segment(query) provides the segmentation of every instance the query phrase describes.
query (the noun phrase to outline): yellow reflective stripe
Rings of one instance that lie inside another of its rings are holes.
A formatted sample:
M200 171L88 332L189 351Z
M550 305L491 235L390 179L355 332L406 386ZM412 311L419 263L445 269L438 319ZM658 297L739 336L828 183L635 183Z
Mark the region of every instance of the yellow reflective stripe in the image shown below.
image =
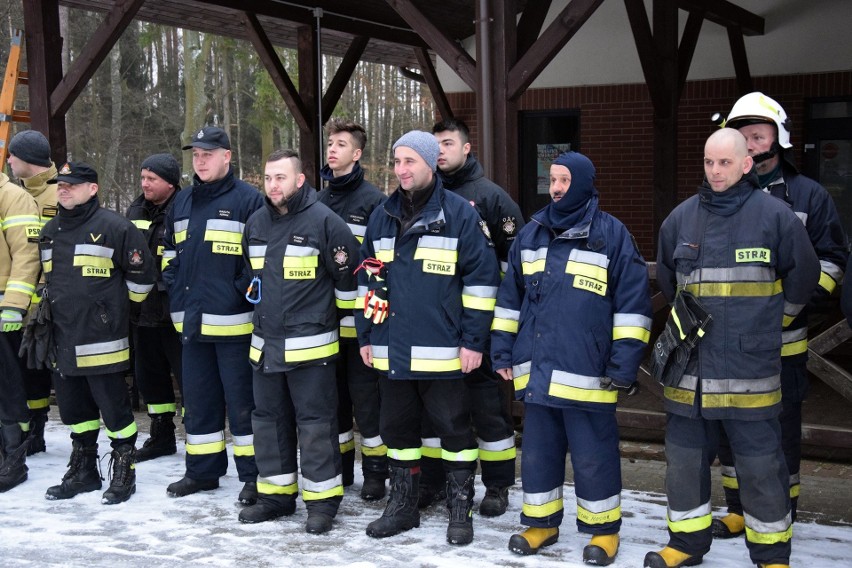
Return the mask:
M746 394L734 393L702 394L702 406L706 408L758 408L771 406L780 403L781 399L781 391L780 388L778 390L768 393Z
M690 390L681 389L673 387L664 387L664 394L665 398L681 404L692 405L694 402L695 392Z
M481 447L479 451L479 457L480 461L493 462L510 460L516 458L516 448L514 447L497 451L488 450Z
M206 455L224 452L226 446L224 436L224 431L213 432L215 433L196 435L198 434L187 434L185 447L188 454L197 455Z
M166 403L164 404L147 404L147 410L148 414L153 414L176 413L176 403Z
M613 339L614 341L622 339L635 339L648 344L650 337L650 331L642 327L624 326L620 326L618 327L613 327Z
M525 389L527 386L531 375L527 373L522 375L513 377L513 384L515 391L519 391Z
M767 297L776 295L782 292L782 284L780 279L773 282L711 282L692 284L686 285L686 290L699 297Z
M524 502L522 506L522 513L528 517L535 518L545 518L558 513L563 510L563 500L561 490L554 498L542 503L538 503L528 502L528 495L524 493Z
M462 304L463 308L480 310L483 311L493 311L496 304L496 298L485 298L462 294Z
M803 340L787 343L782 346L781 352L781 356L783 357L801 354L807 352L808 348L808 339L803 339Z
M389 370L389 358L383 358L373 356L373 362L372 360L374 369L386 371Z
M448 372L457 370L461 370L461 365L460 358L456 358L447 360L431 359L419 359L411 358L411 370L421 372Z
M387 448L387 457L393 459L400 461L414 461L419 460L422 456L422 452L420 447L416 448L405 448L401 449Z
M321 500L344 495L344 489L342 483L329 490L315 492L303 488L302 493L302 497L304 501Z
M14 280L8 280L6 284L6 293L13 292L20 292L26 295L31 296L35 293L36 288L34 284L31 284L26 282Z
M519 322L515 320L495 317L492 322L491 331L502 331L513 334L517 334L519 327Z
M251 321L252 312L247 313L226 315L202 314L201 331L201 335L214 336L224 336L247 335L251 333L253 329L253 325Z
M785 531L770 533L760 533L753 530L746 525L745 530L748 542L759 544L768 545L784 542L788 542L792 537L793 528L791 524Z
M350 430L344 433L339 434L338 438L339 442L339 450L341 454L349 452L354 451L355 447L354 434L352 430Z
M800 494L800 485L801 484L797 483L795 484L790 486L790 497L793 498L798 498Z
M13 227L28 225L39 225L40 220L38 215L13 215L2 219L2 230L6 230Z
M258 270L263 269L265 257L250 257L250 263L252 270Z
M38 409L49 408L49 398L43 398L39 399L35 399L27 400L28 409L33 410Z
M93 431L98 431L100 428L100 420L91 420L83 422L70 425L70 429L75 433L80 434Z
M434 249L430 248L418 247L415 251L413 259L416 260L427 260L441 262L456 263L458 260L458 253L456 250Z
M453 452L443 449L441 451L441 458L446 461L455 462L474 462L478 459L479 453L478 447L473 449L467 449L457 452Z
M837 283L830 275L825 272L821 272L819 282L819 286L826 290L829 294L833 292L836 287Z
M345 326L341 325L340 330L340 337L348 339L357 338L357 329L353 326Z
M84 255L75 255L73 258L73 266L77 267L90 266L100 268L113 268L114 266L112 258Z
M318 267L318 256L285 256L283 258L283 268L313 268Z
M129 347L115 352L94 355L78 356L76 358L77 367L82 368L109 365L129 361Z
M712 515L710 513L697 517L677 521L673 521L667 516L667 521L669 529L673 532L686 533L692 533L707 529L712 525Z
M442 451L440 445L440 439L434 439L437 440L437 445L428 445L424 443L421 447L421 451L422 457L426 457L436 459L441 459L442 455Z
M598 266L569 260L567 263L565 271L568 274L572 274L580 276L584 276L590 278L606 283L608 273L606 268Z
M522 275L531 275L543 271L545 267L546 263L546 259L542 258L531 262L522 262Z
M109 437L115 439L126 439L136 434L137 434L138 430L135 421L130 424L121 430L116 432L107 429L106 432Z
M43 270L46 274L52 271L52 260L48 260L46 261L42 261Z
M143 302L146 298L149 292L140 293L142 292L135 292L131 290L128 290L129 299L133 302L139 303Z
M257 490L259 494L274 495L295 495L298 491L298 485L296 482L286 485L279 485L263 482L258 479L257 486Z
M616 403L618 397L617 392L605 390L589 390L560 384L551 382L548 393L549 395L561 398L580 401L603 403Z
M339 352L338 332L336 331L311 336L290 338L285 339L284 354L284 358L285 362L300 362L317 359L331 357Z
M246 457L255 455L255 450L253 444L245 446L243 445L237 445L235 444L233 448L234 456Z
M393 261L394 252L393 248L388 250L377 250L375 254L375 258L383 262L387 263Z
M206 229L205 231L204 240L211 242L220 242L234 244L242 244L242 232L236 232L220 230Z
M734 477L722 476L722 483L723 487L729 489L738 490L739 488L738 482L738 478Z
M343 309L350 310L355 308L356 298L350 299L345 299L335 298L335 304L338 309Z
M139 229L143 231L150 229L151 225L152 225L152 221L143 219L131 219L132 224L136 226Z
M387 453L387 447L383 444L375 447L365 446L362 440L361 452L363 456L385 456ZM425 451L423 455L425 456Z
M613 509L597 513L593 513L577 504L577 519L589 525L610 523L621 519L621 510L620 505Z

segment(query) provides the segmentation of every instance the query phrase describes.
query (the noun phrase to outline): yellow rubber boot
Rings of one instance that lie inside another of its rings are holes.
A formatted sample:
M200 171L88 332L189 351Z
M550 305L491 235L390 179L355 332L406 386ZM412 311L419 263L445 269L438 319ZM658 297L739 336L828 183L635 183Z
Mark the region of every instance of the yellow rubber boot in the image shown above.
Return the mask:
M703 556L692 556L688 554L666 546L661 552L650 552L646 554L643 566L646 568L677 568L685 566L693 566L701 564L703 560Z
M734 513L730 513L720 519L713 519L712 524L712 532L714 538L723 539L728 539L737 537L745 533L745 529L744 516Z
M619 535L615 534L593 536L589 544L583 549L583 561L587 564L603 566L611 564L615 559L619 546Z
M533 555L537 553L539 549L553 544L558 541L559 533L559 528L544 528L530 527L522 533L513 535L510 539L508 547L511 551L521 555Z

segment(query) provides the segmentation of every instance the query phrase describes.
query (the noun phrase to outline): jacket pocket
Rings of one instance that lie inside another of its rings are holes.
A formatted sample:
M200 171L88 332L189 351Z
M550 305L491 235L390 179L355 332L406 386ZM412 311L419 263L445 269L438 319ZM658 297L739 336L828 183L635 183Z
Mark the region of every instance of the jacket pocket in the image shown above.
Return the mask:
M781 330L740 335L740 348L742 352L746 353L759 351L776 350L780 349L782 343Z
M697 261L700 254L700 249L699 245L695 245L681 240L681 243L677 245L673 253L673 260L677 272L688 277L697 266Z

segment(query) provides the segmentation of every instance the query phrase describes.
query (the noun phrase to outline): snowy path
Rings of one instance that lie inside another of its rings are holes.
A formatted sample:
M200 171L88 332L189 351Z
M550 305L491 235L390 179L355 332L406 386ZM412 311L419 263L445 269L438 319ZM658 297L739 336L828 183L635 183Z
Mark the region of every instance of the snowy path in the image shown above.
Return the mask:
M71 447L66 428L51 419L47 434L48 452L29 458L30 478L26 483L0 496L0 566L138 566L147 568L181 565L187 566L318 567L344 566L361 568L402 566L475 568L497 566L574 568L584 566L580 558L588 537L576 533L573 517L575 506L572 489L567 488L565 507L568 514L559 542L533 557L520 557L506 550L509 536L520 529L521 487L512 490L509 513L497 519L474 518L475 542L467 547L452 547L445 542L446 512L434 507L423 515L420 528L388 539L378 540L365 536L365 526L381 514L384 505L363 503L358 496L361 480L356 471L356 485L348 489L332 532L321 536L307 535L302 529L307 515L301 500L295 516L257 525L239 524L236 497L241 485L233 474L225 477L219 490L181 499L168 499L164 487L183 476L182 443L178 455L138 464L137 493L126 503L109 507L100 503L101 491L82 495L67 501L46 501L43 496L47 487L59 482L65 470ZM621 549L614 568L641 567L645 552L658 549L666 542L664 496L625 490L622 502L624 518ZM852 527L800 523L795 526L792 565L813 568L852 566ZM708 567L751 567L742 539L716 542L702 565ZM108 450L102 432L100 451ZM101 463L106 474L107 458ZM485 490L478 484L478 497Z

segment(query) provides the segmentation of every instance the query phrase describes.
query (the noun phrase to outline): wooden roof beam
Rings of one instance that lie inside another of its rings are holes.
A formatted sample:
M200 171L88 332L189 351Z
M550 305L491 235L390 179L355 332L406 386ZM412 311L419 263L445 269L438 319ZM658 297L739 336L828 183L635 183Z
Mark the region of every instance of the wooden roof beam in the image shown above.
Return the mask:
M507 95L509 100L515 99L521 95L591 16L604 0L572 0L527 51L518 59L509 72Z
M246 25L247 34L265 68L269 73L273 82L287 105L300 129L304 131L312 131L310 123L313 119L277 54L272 44L255 14L251 13L244 13L244 18Z
M370 38L363 36L356 36L351 43L345 55L325 93L322 97L321 105L322 111L322 121L324 125L327 122L333 112L343 93L369 42Z
M765 25L765 19L726 0L678 0L678 7L689 12L702 12L705 18L717 24L727 28L732 27L737 27L741 29L743 35L753 36L764 35Z
M521 57L533 45L541 32L547 14L552 4L552 0L541 0L533 2L527 2L517 26L516 39L517 46L516 55Z
M686 24L680 43L678 50L678 77L677 94L678 100L680 100L685 84L697 44L704 19L704 14L697 12L690 12Z
M50 112L53 117L64 115L85 87L134 17L145 0L116 0L114 8L107 13L105 18L94 32L84 48L76 58L73 64L51 95L50 100Z
M454 117L449 101L441 84L437 73L428 52L425 48L415 48L415 55L420 65L423 79L427 85L431 93L442 119L446 120Z
M406 22L411 28L423 38L431 49L449 65L468 87L475 91L477 87L477 80L476 63L470 55L455 41L446 35L419 10L415 6L411 0L385 0Z

